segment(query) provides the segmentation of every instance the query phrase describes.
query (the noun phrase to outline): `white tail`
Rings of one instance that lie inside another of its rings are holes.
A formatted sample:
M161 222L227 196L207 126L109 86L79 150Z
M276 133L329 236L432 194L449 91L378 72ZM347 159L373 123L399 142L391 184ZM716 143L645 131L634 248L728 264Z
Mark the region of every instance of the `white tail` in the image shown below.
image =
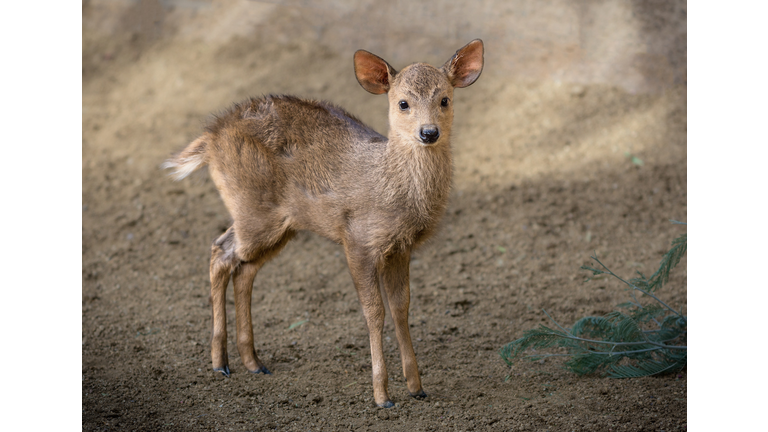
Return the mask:
M205 144L204 137L200 137L194 141L178 155L174 158L168 160L161 165L161 169L173 169L172 175L175 180L181 180L205 164Z

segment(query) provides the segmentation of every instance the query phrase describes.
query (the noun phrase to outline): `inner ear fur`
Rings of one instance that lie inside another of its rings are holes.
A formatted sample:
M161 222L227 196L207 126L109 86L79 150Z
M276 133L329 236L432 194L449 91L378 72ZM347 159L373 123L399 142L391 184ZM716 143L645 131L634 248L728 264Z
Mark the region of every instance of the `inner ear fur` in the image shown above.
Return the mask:
M369 92L375 94L382 94L388 92L390 88L390 83L398 71L393 68L383 59L365 50L358 50L354 55L354 60L355 74L358 81L363 88Z
M475 39L457 51L455 55L442 66L442 70L447 75L449 80L454 87L459 88L467 87L475 82L480 75L482 71L484 63L484 46L482 40Z

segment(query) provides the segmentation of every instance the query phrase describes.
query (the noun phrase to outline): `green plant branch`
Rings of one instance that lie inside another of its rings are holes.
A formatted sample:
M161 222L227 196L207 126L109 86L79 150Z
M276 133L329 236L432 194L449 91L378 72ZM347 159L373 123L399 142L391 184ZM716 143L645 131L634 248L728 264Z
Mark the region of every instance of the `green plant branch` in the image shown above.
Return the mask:
M569 335L573 336L571 332L563 327L547 313L545 309L542 309L542 310L552 322L556 325L562 330Z
M656 272L649 279L639 272L640 277L628 281L618 276L602 263L595 252L591 258L597 262L602 269L585 266L581 268L592 272L593 276L604 275L612 276L628 286L630 301L617 305L620 309L600 317L590 316L579 319L570 329L560 325L545 309L541 310L556 327L549 327L542 325L535 329L526 331L522 337L507 344L500 349L500 355L509 366L513 366L513 359L520 357L533 360L551 357L570 357L563 366L580 375L599 372L614 378L629 378L667 373L685 368L687 363L687 317L671 307L653 293L668 281L670 271L679 263L687 249L687 235L683 234L672 242L672 247L663 257ZM565 349L566 353L539 353L523 356L524 351L549 348ZM638 297L638 291L656 302L644 305ZM641 328L654 323L658 328L650 330Z
M637 298L635 293L634 290L629 290L631 296L634 301L629 302L631 303L640 309L645 309L642 305ZM651 317L652 320L660 327L661 327L661 323L658 322L655 317Z
M598 270L599 272L611 275L635 290L639 291L648 296L652 298L672 312L682 317L683 315L672 308L653 294L647 291L642 289L631 283L626 281L614 273L603 264L596 256L596 251L595 255L590 257L602 266L606 271L602 271ZM581 266L584 269L595 271L594 270L585 266Z
M562 334L550 331L549 335L562 337L583 342L601 344L619 346L644 345L648 344L667 349L687 349L687 346L667 345L648 340L631 342L620 342L606 341L582 338L575 336L568 332L566 334Z
M646 349L636 350L611 352L597 351L590 351L587 353L597 355L607 355L611 356L618 355L625 355L639 353L657 351L665 349L666 348L655 347ZM539 358L559 356L572 356L572 354L542 354L538 355L528 355L524 357L531 358ZM685 349L687 347L680 347L681 349Z

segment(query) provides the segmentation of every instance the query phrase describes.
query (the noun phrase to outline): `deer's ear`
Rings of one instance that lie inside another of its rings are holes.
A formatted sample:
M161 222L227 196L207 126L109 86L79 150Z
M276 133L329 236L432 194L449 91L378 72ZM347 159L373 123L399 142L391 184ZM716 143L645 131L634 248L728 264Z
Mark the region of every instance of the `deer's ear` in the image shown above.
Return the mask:
M369 92L375 94L382 94L389 91L391 81L397 73L388 63L379 57L365 50L358 50L354 55L354 60L355 74L358 81L363 88Z
M442 70L447 76L452 85L457 88L462 88L470 85L475 82L482 72L484 61L484 46L482 40L475 39L457 51L455 55L447 62L442 66Z

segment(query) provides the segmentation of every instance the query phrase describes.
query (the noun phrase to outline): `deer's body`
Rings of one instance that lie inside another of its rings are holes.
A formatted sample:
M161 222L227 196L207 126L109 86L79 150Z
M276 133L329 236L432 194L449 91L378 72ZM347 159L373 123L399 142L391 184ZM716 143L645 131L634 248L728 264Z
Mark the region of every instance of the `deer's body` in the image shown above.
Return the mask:
M214 370L229 375L226 347L225 291L231 274L235 295L238 349L248 371L269 373L254 351L250 307L253 281L260 266L278 253L297 230L310 230L343 245L369 330L372 355L374 398L378 406L392 406L387 390L387 373L384 365L381 340L384 321L384 301L388 301L395 326L408 388L413 397L424 398L408 328L410 252L434 232L447 204L451 181L452 163L449 139L453 115L453 87L466 87L478 77L482 68L482 42L476 40L464 47L440 69L424 64L413 64L399 73L380 58L361 50L355 54L356 74L361 85L372 93L390 93L390 131L388 140L342 109L324 102L305 100L289 96L271 96L243 101L216 119L199 138L166 164L181 178L205 164L235 223L213 243L211 262L211 299L213 307L212 357Z

